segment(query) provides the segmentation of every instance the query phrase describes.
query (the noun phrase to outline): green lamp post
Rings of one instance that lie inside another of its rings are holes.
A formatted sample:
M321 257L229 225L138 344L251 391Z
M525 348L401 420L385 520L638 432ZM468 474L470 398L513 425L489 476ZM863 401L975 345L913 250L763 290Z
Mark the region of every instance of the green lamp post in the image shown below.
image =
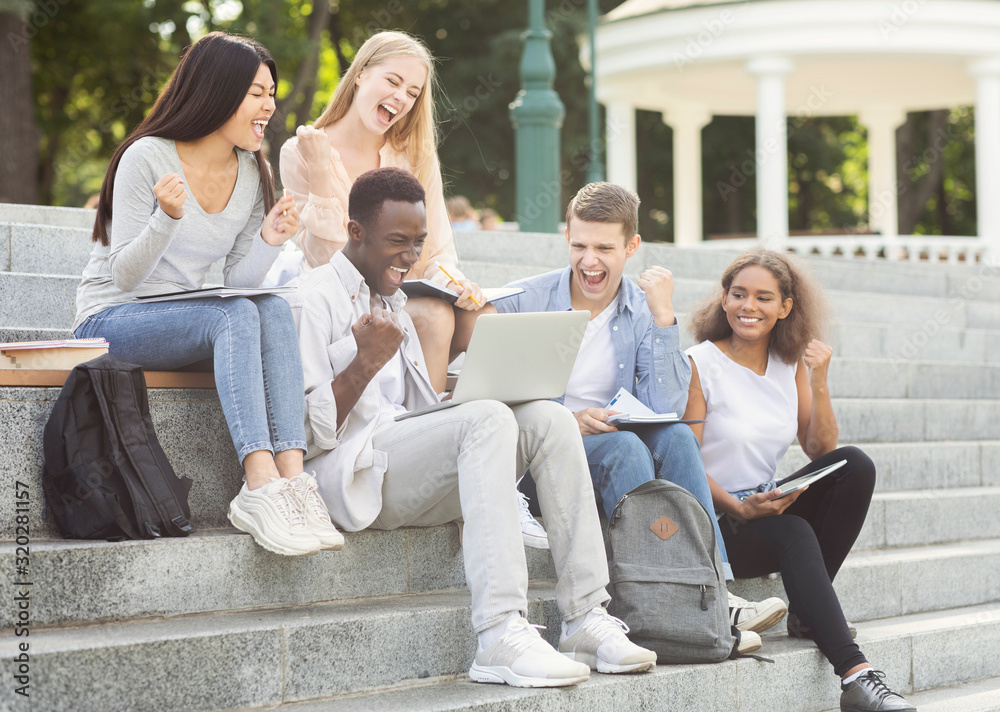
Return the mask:
M587 6L588 14L589 61L588 109L590 148L590 160L587 177L588 182L604 181L605 169L602 158L601 133L599 123L599 111L596 96L596 28L598 12L598 0L588 0Z
M550 46L551 33L544 26L544 0L529 0L529 29L524 33L525 45L520 68L523 87L510 106L511 121L515 130L516 156L515 172L516 178L517 217L521 232L557 232L562 206L562 184L560 180L560 130L566 110L554 89L555 65Z

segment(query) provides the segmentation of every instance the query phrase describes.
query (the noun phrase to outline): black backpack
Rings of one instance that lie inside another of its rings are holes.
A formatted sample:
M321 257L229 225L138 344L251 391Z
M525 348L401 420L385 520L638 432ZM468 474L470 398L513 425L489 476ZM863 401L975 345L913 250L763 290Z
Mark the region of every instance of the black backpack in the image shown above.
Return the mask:
M658 663L697 663L718 662L737 655L728 609L728 596L710 515L694 495L677 485L661 479L644 483L622 497L613 511L608 528L608 544L611 602L607 610L628 624L633 642L656 652Z
M67 379L44 429L44 456L43 487L49 511L53 514L61 534L66 538L119 540L156 538L162 536L186 536L192 531L187 496L192 483L190 479L177 477L157 440L150 416L145 381L141 367L105 355L74 367Z

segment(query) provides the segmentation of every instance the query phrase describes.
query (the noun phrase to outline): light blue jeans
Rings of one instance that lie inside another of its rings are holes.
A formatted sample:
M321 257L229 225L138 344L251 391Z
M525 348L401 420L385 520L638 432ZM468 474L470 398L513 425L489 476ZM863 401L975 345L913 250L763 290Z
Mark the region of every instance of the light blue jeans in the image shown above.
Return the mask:
M605 515L609 518L621 497L642 484L655 478L669 481L682 487L695 496L706 509L712 521L726 580L734 580L728 557L718 524L697 438L685 423L664 426L648 425L632 431L621 431L583 436L583 441L596 495Z
M109 354L120 360L139 365L148 370L172 370L209 358L213 359L217 392L240 463L251 452L265 450L275 453L296 448L305 450L303 374L295 326L288 303L279 296L266 295L249 298L210 298L158 303L128 303L108 308L87 318L74 333L79 338L104 337L110 344Z

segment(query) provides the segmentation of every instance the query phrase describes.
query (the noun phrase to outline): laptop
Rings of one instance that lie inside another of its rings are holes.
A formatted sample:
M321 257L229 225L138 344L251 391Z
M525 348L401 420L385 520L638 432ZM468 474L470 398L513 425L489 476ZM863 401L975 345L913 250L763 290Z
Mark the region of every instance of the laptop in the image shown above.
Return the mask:
M555 398L564 394L590 317L589 311L536 312L501 314L484 314L477 319L461 371L450 400L396 416L397 421L476 400L497 400L509 405Z

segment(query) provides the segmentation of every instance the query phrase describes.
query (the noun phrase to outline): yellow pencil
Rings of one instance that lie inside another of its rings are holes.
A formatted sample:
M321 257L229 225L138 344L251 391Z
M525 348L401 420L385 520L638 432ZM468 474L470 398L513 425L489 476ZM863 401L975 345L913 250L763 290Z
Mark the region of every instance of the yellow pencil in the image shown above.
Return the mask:
M454 283L460 287L462 286L444 267L439 264L438 266L444 274L448 277L450 281ZM470 300L477 306L482 306L475 298L470 295Z

